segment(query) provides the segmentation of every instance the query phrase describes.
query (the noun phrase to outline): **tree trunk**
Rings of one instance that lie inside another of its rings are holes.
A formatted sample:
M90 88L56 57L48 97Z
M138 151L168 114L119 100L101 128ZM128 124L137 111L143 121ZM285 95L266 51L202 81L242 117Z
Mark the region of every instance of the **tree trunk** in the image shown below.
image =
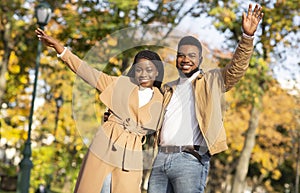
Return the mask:
M3 61L6 59L3 59L0 64L0 108L1 110L1 106L2 102L6 87L6 81L5 74L7 70L7 62Z
M5 75L7 71L9 59L11 53L12 47L10 39L11 25L9 22L3 25L3 29L0 31L3 43L4 49L4 55L2 61L0 61L0 108L1 110L1 106L4 94L5 94L6 86L6 79Z
M255 144L255 140L256 134L255 134L257 126L258 126L260 112L258 107L254 105L253 104L251 111L248 129L246 133L246 135L243 149L239 158L238 164L237 165L232 188L231 193L242 193L244 189L245 181L248 170L251 153Z
M297 157L296 168L296 172L295 187L295 193L299 193L299 184L300 168L300 138L298 132L297 135L299 137L298 140L298 146Z

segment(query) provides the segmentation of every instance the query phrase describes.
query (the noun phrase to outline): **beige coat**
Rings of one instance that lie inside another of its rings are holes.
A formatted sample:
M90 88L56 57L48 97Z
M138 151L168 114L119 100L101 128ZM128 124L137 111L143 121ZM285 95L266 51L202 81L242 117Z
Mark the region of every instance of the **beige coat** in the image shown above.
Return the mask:
M249 64L253 49L253 39L243 37L240 42L234 54L232 61L224 68L211 70L205 73L200 73L197 78L192 82L195 99L195 109L196 115L200 129L208 146L209 151L211 155L221 152L227 149L226 132L223 123L223 94L234 86L244 75ZM165 109L169 103L178 81L176 80L165 85L163 90L164 96L163 109ZM163 119L160 120L160 127L161 127Z
M84 80L101 92L100 99L113 113L109 118L99 129L90 147L90 151L95 154L98 158L107 163L116 167L119 167L125 170L141 170L143 167L143 154L142 150L143 136L155 132L157 128L162 107L162 95L157 87L153 87L153 96L147 104L139 108L138 95L139 88L134 79L126 76L114 77L96 70L88 65L68 50L62 57L62 59L72 70Z

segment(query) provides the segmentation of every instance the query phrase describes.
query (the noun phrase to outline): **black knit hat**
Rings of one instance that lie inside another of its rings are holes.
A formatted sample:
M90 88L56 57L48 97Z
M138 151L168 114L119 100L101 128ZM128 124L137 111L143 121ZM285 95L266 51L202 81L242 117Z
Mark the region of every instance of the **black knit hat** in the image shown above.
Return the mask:
M142 50L136 54L132 65L127 74L127 76L131 77L135 77L135 64L137 63L139 59L146 59L152 62L155 66L158 72L158 75L155 80L153 86L160 88L161 86L164 75L164 69L162 61L159 55L156 53L152 51L148 50Z

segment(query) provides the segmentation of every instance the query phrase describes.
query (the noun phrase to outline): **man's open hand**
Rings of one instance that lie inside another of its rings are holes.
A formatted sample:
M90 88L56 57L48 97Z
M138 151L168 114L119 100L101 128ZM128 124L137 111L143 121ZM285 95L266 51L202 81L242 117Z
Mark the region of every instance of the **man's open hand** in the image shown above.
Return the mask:
M245 12L243 13L242 18L242 24L243 32L248 35L251 36L253 36L255 32L260 21L263 17L262 7L256 5L253 11L252 10L252 6L253 5L249 4L247 15L246 14Z

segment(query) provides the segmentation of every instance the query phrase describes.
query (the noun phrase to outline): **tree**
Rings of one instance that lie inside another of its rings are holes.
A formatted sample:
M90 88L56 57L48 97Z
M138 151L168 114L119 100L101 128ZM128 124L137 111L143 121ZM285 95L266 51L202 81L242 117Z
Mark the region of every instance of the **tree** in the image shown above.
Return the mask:
M14 0L12 1L1 1L0 6L0 67L0 108L1 112L0 117L0 126L1 148L5 147L6 150L16 151L16 157L19 156L20 146L26 136L23 125L25 124L26 116L28 113L29 99L25 90L26 87L29 82L28 69L34 65L34 59L35 57L33 53L34 43L31 48L29 42L33 39L28 32L32 30L30 23L30 16L34 11L23 5L23 1ZM14 165L19 160L8 158L3 163L9 167L14 169ZM16 175L16 170L12 175Z
M41 183L46 185L53 190L63 189L63 192L68 192L74 184L82 159L87 147L76 128L76 121L72 115L72 95L75 76L56 57L55 53L49 49L44 49L41 56L37 98L38 103L35 111L32 141L33 152L32 157L34 166L31 173L31 191ZM112 47L122 43L108 37L114 32L129 27L155 23L168 33L178 24L188 11L181 10L185 2L175 2L153 1L151 5L136 1L64 1L49 1L53 10L53 17L46 27L46 32L57 38L73 49L75 53L81 57L101 40L107 38L110 42ZM37 39L33 31L37 27L33 15L35 3L31 1L15 1L1 2L1 19L2 23L0 27L2 40L0 44L1 52L1 84L0 88L1 98L1 138L7 139L12 147L16 147L19 153L26 136L27 118L30 106L31 92L31 80L30 75L34 68L35 63ZM120 73L127 67L133 54L129 51L124 51L123 53L110 59L105 70L110 73ZM55 115L57 111L55 101L58 96L63 96L64 104L60 108L59 115ZM98 105L96 117L90 117L92 121L101 122L103 111ZM20 159L20 154L15 154L13 165ZM96 100L97 93L90 93ZM117 53L112 48L111 53ZM94 125L84 125L88 127Z
M238 163L237 163L231 192L235 193L239 193L243 191L246 177L248 172L251 154L256 143L257 132L257 128L259 128L259 119L264 108L263 103L263 98L269 89L272 78L270 75L271 70L269 67L273 56L283 51L279 49L280 42L284 42L285 46L293 45L293 42L285 38L291 34L295 34L299 28L292 20L299 14L299 6L291 1L278 1L276 2L264 1L257 2L262 6L265 14L264 18L261 24L261 32L257 31L260 36L256 37L254 53L250 62L250 66L244 78L237 86L236 97L238 97L241 101L239 105L245 105L250 113L248 128L245 134L244 144L240 154ZM209 15L215 19L215 27L228 35L228 45L235 46L241 35L241 20L240 22L242 8L237 1L213 1L207 4L210 9Z

